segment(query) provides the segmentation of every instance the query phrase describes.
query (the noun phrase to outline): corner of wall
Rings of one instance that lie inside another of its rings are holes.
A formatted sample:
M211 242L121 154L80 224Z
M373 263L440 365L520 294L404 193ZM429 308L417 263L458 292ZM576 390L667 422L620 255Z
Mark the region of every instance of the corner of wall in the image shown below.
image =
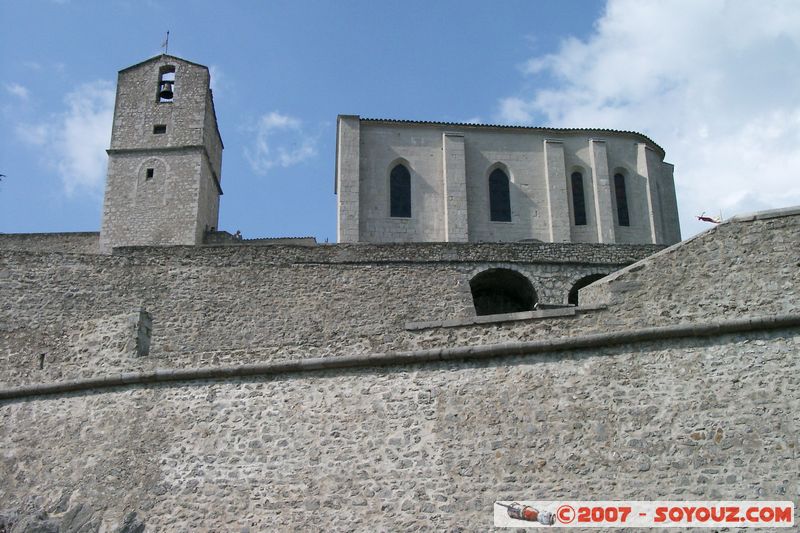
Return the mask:
M354 116L340 115L337 120L337 133L336 150L337 154L336 171L337 205L337 242L359 242L359 208L360 193L359 189L360 147L360 117Z

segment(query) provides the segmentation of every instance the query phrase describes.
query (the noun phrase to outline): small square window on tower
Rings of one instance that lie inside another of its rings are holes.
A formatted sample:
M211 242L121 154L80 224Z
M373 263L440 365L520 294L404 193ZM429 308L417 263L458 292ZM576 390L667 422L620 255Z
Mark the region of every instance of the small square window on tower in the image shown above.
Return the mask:
M165 134L167 128L165 124L155 124L153 128L153 134Z
M150 168L146 169L146 179L152 179L154 176L154 168Z

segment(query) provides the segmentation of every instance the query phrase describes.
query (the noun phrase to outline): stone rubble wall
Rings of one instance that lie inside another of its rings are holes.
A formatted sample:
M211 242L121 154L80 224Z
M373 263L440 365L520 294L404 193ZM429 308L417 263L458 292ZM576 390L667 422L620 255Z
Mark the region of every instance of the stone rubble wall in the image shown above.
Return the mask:
M115 255L135 258L166 261L177 258L220 265L243 264L248 265L254 262L265 262L269 264L296 263L357 263L492 262L560 263L589 264L628 264L647 257L666 248L660 245L616 245L572 243L442 243L331 244L312 247L286 245L273 247L266 251L243 248L232 248L226 245L199 247L188 246L160 247L121 247L114 250ZM244 243L258 239L246 239Z
M760 215L731 220L682 243L673 246L580 290L581 303L609 306L615 315L628 319L637 317L644 322L680 322L701 319L718 320L740 316L789 314L800 312L800 209L785 209Z
M798 505L800 402L800 327L663 340L492 359L284 373L275 376L150 384L0 401L0 515L30 521L33 513L47 513L53 523L71 523L78 513L94 525L87 530L114 531L129 523L155 531L232 530L398 531L411 529L481 531L491 529L494 500L551 499L793 500ZM610 266L603 262L571 263L524 260L543 247L468 247L432 246L230 247L124 249L111 256L20 252L0 253L0 350L3 387L158 368L207 366L436 347L475 346L716 320L798 313L797 243L799 215L733 221L606 277L581 292L582 303L593 303L574 315L496 323L406 330L406 322L464 317L471 313L467 280L478 270L501 263L541 278L543 286L569 288L565 279ZM135 357L129 344L130 312L141 306L153 315L151 356ZM43 349L63 359L45 359L45 369L34 368Z
M422 321L444 321L474 316L468 282L478 271L497 266L517 269L532 279L541 302L564 303L568 289L582 276L616 270L611 260L631 262L658 247L551 244L435 244L236 247L224 246L117 249L115 256L76 256L5 253L1 259L0 288L8 301L0 310L0 356L5 370L0 383L11 386L119 372L265 362L555 338L642 327L750 316L768 316L799 311L797 255L794 248L800 217L786 217L730 223L634 265L581 291L582 304L602 304L609 308L555 318L418 330L406 329L407 324ZM71 332L93 327L97 322L141 307L153 316L153 339L150 357L134 358L110 354L103 343L85 346L71 341ZM46 354L45 369L38 369L38 356ZM557 263L580 256L586 263Z
M88 254L99 254L99 232L75 232L73 233L36 233L6 234L0 233L0 254L7 251L52 252L58 252Z
M564 303L571 285L584 276L609 272L650 253L654 247L624 247L580 245L569 255L569 245L420 245L375 246L347 245L315 246L267 246L137 248L119 249L114 256L87 256L9 252L0 256L0 291L7 302L0 307L0 354L4 369L0 382L8 386L104 373L227 363L231 364L424 348L463 341L464 331L407 332L405 324L422 320L444 320L475 315L468 281L478 272L491 267L515 268L531 279L541 302ZM105 343L85 344L76 340L74 333L94 329L98 323L142 307L154 318L150 358L110 357ZM562 263L584 251L588 251L584 263ZM547 328L569 328L569 318L548 324ZM38 357L46 353L45 369L38 369Z
M480 363L449 363L225 381L156 385L0 404L0 479L0 508L18 508L32 494L44 509L92 501L99 510L93 515L111 528L132 510L153 531L225 530L230 531L324 530L329 531L490 530L495 499L658 499L687 500L796 499L798 463L799 362L800 333L797 329L752 335L633 345L609 349L498 359Z

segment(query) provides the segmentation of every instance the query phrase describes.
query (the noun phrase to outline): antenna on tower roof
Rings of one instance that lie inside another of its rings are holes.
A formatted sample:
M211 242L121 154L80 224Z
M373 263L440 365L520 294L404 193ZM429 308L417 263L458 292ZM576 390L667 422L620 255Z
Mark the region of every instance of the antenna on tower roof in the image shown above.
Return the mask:
M166 36L161 46L164 50L164 55L168 54L169 32L170 34L169 29L166 33Z

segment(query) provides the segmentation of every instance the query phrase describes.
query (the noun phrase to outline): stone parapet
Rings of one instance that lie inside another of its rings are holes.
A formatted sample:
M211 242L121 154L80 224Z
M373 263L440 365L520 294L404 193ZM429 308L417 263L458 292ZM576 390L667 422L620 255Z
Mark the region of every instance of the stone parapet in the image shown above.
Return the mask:
M57 252L91 254L99 254L99 232L71 232L69 233L24 233L6 234L0 233L0 250L6 251L49 252Z

